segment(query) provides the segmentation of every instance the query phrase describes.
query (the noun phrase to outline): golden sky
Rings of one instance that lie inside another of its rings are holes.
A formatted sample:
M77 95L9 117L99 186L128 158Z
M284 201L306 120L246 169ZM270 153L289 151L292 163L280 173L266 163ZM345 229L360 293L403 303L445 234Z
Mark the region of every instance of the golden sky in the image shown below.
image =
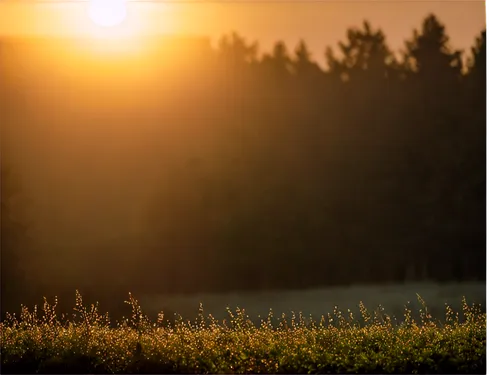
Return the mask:
M276 40L284 40L290 48L294 48L300 38L304 38L311 48L315 58L322 60L326 45L336 46L339 40L343 40L347 27L360 25L367 18L374 26L382 28L386 33L390 47L397 51L403 47L403 40L410 38L413 29L419 27L423 18L432 11L445 23L454 47L468 50L475 38L485 26L485 2L480 0L443 0L439 1L419 0L378 0L270 1L216 1L202 0L185 3L180 0L129 4L129 15L125 24L120 27L130 34L190 34L210 36L215 41L220 35L234 30L251 40L259 40L262 50L267 51ZM86 2L75 2L39 3L28 0L0 0L0 35L27 34L86 35L97 28L89 19L86 12Z

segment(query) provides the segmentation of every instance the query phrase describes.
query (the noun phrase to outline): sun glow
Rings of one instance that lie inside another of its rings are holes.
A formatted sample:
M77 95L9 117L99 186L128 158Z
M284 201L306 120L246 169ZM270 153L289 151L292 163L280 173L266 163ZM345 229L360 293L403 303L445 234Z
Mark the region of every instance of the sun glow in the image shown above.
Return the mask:
M127 6L125 0L91 0L87 10L89 16L94 23L102 27L108 28L112 27L117 26L124 22L127 17Z

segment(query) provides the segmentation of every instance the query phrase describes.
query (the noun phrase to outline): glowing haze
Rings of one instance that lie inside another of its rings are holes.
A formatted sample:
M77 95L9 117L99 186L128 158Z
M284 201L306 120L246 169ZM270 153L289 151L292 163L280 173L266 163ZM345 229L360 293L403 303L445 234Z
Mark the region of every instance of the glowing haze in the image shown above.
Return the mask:
M136 1L125 4L121 1L93 1L89 6L89 2L54 2L34 3L29 0L17 1L2 0L0 4L0 35L13 34L36 34L119 36L138 36L148 34L184 34L208 36L215 41L223 34L234 30L251 40L258 40L262 50L269 50L276 40L284 40L289 47L294 47L302 37L314 53L314 58L322 60L325 45L336 46L338 41L345 38L347 28L361 25L364 19L368 19L374 27L381 27L386 34L389 46L395 50L402 48L404 40L411 38L413 29L420 27L422 21L431 11L445 24L453 46L457 48L469 49L475 38L485 26L485 2L480 0L460 1L441 0L437 1L336 1L314 2L211 2L192 2L172 1L144 2ZM116 25L112 27L102 27L110 24ZM104 7L103 3L113 3ZM464 13L467 17L464 23Z
M98 25L104 27L112 27L116 26L120 24L126 19L127 15L127 8L125 0L91 0L88 7L88 14L91 20Z

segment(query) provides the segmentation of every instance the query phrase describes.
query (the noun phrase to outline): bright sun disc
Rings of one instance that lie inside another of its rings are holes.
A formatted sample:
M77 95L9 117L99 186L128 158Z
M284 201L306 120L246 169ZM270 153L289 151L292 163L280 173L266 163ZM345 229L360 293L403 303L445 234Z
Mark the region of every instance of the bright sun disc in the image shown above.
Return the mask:
M91 0L88 9L88 14L92 21L98 25L104 27L110 27L117 26L125 20L127 16L127 9L125 0Z

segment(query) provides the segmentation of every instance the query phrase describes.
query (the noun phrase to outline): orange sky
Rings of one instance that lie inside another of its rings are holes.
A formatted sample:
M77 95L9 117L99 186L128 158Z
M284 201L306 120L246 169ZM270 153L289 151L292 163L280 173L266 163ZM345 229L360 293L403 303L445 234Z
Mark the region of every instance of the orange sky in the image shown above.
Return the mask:
M313 51L315 58L322 60L325 45L335 45L344 37L346 29L351 26L360 25L364 18L385 30L390 47L396 50L402 47L404 39L410 38L413 29L419 26L423 18L432 11L446 24L453 46L468 50L475 38L485 26L485 2L480 0L443 0L439 1L417 0L338 0L287 2L270 1L242 2L201 1L186 3L178 0L174 2L163 1L156 3L130 3L126 29L132 34L143 33L184 33L211 36L215 41L221 34L234 30L252 40L259 40L262 50L268 50L276 40L283 39L291 49L295 46L300 38L304 38ZM88 18L85 10L86 4L81 2L60 4L36 3L29 0L0 0L0 35L13 34L55 34L62 35L87 34L96 28Z

